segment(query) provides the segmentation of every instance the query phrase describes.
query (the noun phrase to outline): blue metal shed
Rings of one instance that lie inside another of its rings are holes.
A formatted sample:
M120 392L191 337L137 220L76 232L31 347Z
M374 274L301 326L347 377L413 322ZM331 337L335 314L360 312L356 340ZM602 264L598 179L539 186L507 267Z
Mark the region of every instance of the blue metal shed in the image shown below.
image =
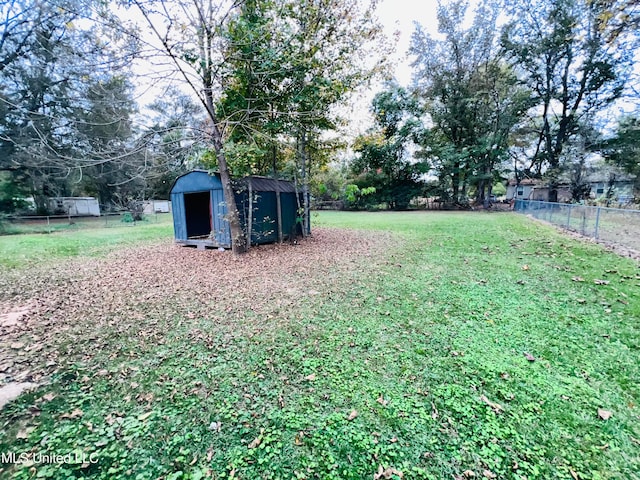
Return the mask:
M226 219L227 211L220 178L218 174L211 174L204 170L195 170L177 178L171 188L175 241L181 244L202 247L231 247L230 227ZM255 176L250 176L233 182L234 190L241 223L246 235L250 224L250 244L259 244L270 243L302 233L300 222L298 222L298 210L302 200L301 195L296 195L295 184L287 181Z

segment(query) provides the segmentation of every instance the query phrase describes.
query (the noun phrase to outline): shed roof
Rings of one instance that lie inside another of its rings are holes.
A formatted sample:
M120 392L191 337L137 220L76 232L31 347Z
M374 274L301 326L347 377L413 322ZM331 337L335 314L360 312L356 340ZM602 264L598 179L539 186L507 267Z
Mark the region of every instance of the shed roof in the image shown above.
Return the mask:
M294 183L290 181L274 179L262 176L249 176L239 180L246 185L251 184L252 191L266 192L278 190L283 193L292 192L296 192Z
M176 178L173 183L170 190L170 194L179 193L183 193L212 190L221 187L219 175L211 175L207 170L197 169L181 175Z
M247 188L250 182L252 190L258 192L269 192L278 190L283 193L296 192L294 183L290 181L274 179L262 176L248 176L241 179L234 180L235 185L242 189ZM176 187L184 177L195 176L202 178L197 183L196 189L200 190L204 188L221 188L218 183L220 175L216 172L211 172L201 169L195 169L176 178L174 181L170 190L173 194L183 189Z

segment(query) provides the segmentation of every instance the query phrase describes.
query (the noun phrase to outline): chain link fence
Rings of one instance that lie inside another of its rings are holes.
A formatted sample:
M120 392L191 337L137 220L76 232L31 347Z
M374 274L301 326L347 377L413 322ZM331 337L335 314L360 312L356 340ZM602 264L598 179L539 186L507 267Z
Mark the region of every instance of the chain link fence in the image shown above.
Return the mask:
M119 212L90 217L62 215L36 216L7 216L0 219L0 235L39 233L50 233L64 231L134 226L139 225L169 223L173 220L171 213L162 213L156 212L138 217L131 212Z
M597 240L621 245L631 249L640 251L640 210L624 209L558 203L530 200L516 200L515 211L533 216L538 219L543 220L566 229Z

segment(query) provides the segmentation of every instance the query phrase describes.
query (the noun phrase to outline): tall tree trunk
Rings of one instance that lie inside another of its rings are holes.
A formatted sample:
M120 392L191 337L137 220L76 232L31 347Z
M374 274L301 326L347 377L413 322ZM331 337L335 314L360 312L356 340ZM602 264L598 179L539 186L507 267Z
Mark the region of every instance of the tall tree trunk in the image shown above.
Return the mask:
M558 189L559 185L558 172L555 168L551 168L549 177L548 186L548 197L547 202L558 203Z
M459 202L459 196L460 178L459 173L460 165L457 161L453 167L454 167L452 175L452 199L455 205Z
M219 122L216 113L213 97L212 79L207 75L203 82L206 86L204 94L205 107L212 124L211 131L211 137L215 152L222 184L224 197L227 210L227 219L230 229L232 251L234 255L239 255L247 252L247 243L245 233L240 222L239 214L231 181L231 178L224 150L223 136L219 126ZM209 54L208 50L203 49L203 57Z
M212 139L218 164L223 189L223 193L227 210L227 219L229 223L231 236L231 244L234 255L239 255L247 251L247 244L245 235L241 225L237 206L225 154L224 155L222 135L216 122L212 128Z
M303 237L306 237L309 231L310 210L309 199L309 190L307 168L306 134L304 127L299 130L298 136L297 155L298 155L301 174L301 178L303 198L303 220L302 231Z

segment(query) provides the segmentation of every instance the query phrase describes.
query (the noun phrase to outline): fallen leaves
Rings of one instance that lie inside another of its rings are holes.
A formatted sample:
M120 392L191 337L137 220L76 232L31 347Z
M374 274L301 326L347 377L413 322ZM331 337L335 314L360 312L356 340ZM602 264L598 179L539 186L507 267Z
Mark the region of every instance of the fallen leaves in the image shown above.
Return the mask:
M62 414L59 418L62 419L71 419L69 420L77 419L82 417L84 413L81 409L76 408L72 411L71 412Z
M599 418L605 421L610 419L612 416L613 415L612 412L601 408L598 408L597 412Z
M58 354L85 363L98 356L117 355L119 343L113 339L123 336L138 343L143 352L153 345L163 344L167 338L165 324L211 322L224 327L232 325L235 332L249 332L256 328L255 318L269 319L273 326L294 320L294 308L303 297L309 303L322 302L325 297L358 280L358 269L354 269L354 261L383 262L385 252L395 241L392 234L371 235L364 232L322 228L316 228L312 237L305 239L302 248L283 244L264 245L250 250L239 263L230 255L221 255L215 251L198 251L174 245L171 238L154 243L122 247L101 258L81 257L34 266L26 276L21 269L4 272L0 277L0 291L12 301L0 304L0 316L22 307L17 324L1 331L5 345L0 344L2 373L9 371L16 378L18 373L10 362L19 358L34 374L49 375L58 365ZM102 364L86 375L111 379L120 373ZM251 298L251 315L247 317L245 305L237 301L241 298ZM213 350L221 347L205 335L200 340ZM270 271L267 282L261 271ZM236 291L232 297L223 292Z
M358 411L354 409L349 413L348 417L347 415L347 420L350 421L354 420L358 415Z
M385 469L382 465L380 465L377 472L373 475L374 480L387 479L392 479L394 475L401 479L403 478L403 473L395 469L396 468L389 467Z
M317 374L313 373L309 375L308 375L305 377L304 377L306 381L307 381L311 382L316 380L316 375Z
M524 355L527 361L531 362L535 362L536 360L536 358L531 354L527 352L523 352Z
M148 419L153 413L153 411L149 411L149 412L139 415L138 418L139 421L144 421Z
M34 430L35 430L35 427L27 427L29 428L20 429L16 435L15 439L23 439L25 440L29 438L29 434Z
M438 418L439 414L439 413L434 403L435 402L431 402L432 409L431 416L434 420Z
M595 279L594 282L594 284L599 285L607 285L611 282L607 280Z
M4 373L8 371L15 363L12 361L10 360L0 364L0 373Z
M258 436L260 437L256 437L248 446L249 449L254 449L258 447L261 443L262 441L262 437Z
M480 398L481 401L491 407L493 411L497 414L503 413L504 409L500 404L491 401L484 395L483 394Z
M41 398L42 400L48 402L52 401L55 397L56 399L56 395L52 393L48 393L44 395Z
M453 477L457 480L467 479L474 478L478 475L472 470L468 469L463 471L461 475L456 475ZM489 479L496 479L498 475L487 469L482 470L482 477Z

